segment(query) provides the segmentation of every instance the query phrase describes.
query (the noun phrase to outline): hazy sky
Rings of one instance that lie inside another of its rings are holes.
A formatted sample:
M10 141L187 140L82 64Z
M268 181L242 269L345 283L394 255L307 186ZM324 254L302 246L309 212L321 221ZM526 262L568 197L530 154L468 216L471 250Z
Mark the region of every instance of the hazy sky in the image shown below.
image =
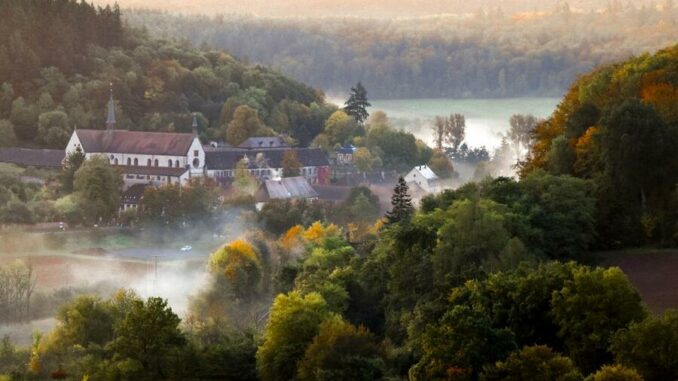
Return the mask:
M203 0L117 0L121 7L145 8L160 9L175 12L217 14L247 14L265 17L308 17L331 16L378 17L388 18L397 17L416 17L446 13L465 13L474 12L480 9L490 9L501 7L502 11L512 13L539 10L551 10L566 2L561 0L371 0ZM567 2L573 9L587 10L603 8L609 0L569 0ZM631 3L637 7L643 4L653 4L662 0L623 0L623 4ZM93 0L98 4L113 4L111 0Z

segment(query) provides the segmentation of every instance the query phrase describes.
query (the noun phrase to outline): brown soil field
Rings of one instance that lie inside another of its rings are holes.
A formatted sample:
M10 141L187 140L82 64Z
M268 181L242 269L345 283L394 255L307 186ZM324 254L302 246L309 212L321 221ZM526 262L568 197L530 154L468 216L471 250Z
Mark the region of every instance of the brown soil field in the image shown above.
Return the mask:
M65 287L81 285L96 280L105 280L124 285L149 274L153 271L153 264L148 262L79 255L51 255L29 256L19 256L1 255L0 260L0 265L14 261L19 260L32 267L36 281L36 290L41 291Z
M668 309L678 309L678 250L630 250L626 251L607 252L598 254L602 266L619 266L627 275L639 292L645 303L652 312L660 313Z

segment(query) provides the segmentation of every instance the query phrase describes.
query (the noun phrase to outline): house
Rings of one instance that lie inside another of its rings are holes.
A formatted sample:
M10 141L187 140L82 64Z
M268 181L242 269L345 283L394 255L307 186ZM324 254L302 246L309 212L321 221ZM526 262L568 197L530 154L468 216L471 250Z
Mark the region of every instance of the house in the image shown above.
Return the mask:
M291 146L280 136L275 137L251 137L247 139L242 143L237 148L252 149L275 148L288 148Z
M347 146L349 147L343 147L343 146L339 148L335 151L336 155L336 164L341 165L351 165L353 162L353 156L357 148L352 145Z
M144 193L148 185L142 184L137 184L130 186L127 190L123 192L120 198L120 212L131 209L137 209L140 203Z
M254 149L232 148L212 148L206 150L206 175L213 178L222 183L230 183L235 176L237 164L242 161L247 165L248 170L251 175L262 181L281 179L283 172L283 157L286 151L293 150L301 165L300 174L310 182L324 184L329 183L330 175L330 168L328 159L322 150L318 148L274 148Z
M434 193L438 191L440 186L440 179L427 165L415 166L404 178L408 184L414 184L427 193Z
M305 177L301 176L289 177L276 180L268 180L264 181L255 195L256 205L258 210L264 204L273 200L318 200L318 194Z
M12 148L0 148L0 162L5 163L9 163L25 167L32 167L50 169L61 169L65 155L63 150L43 149L35 149L11 147Z
M195 132L188 133L150 132L115 130L115 112L112 94L108 106L108 112L105 130L75 129L65 149L66 156L79 149L85 154L86 160L95 155L101 155L107 158L114 167L122 172L125 189L137 184L141 184L158 186L167 183L184 183L191 177L204 175L205 152Z

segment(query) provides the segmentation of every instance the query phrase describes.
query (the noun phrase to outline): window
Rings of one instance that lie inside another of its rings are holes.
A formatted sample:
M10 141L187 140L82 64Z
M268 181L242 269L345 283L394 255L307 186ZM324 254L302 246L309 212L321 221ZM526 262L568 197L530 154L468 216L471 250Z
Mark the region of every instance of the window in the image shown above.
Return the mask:
M168 167L172 167L173 165L171 158L169 161L168 159Z
M135 158L134 161L134 166L138 166L138 158Z
M154 164L155 167L158 167L159 166L159 162L158 159L155 159Z
M179 160L176 160L175 163L177 165L175 165L178 169L180 166Z
M199 152L198 150L194 150L194 157L198 157L199 156Z
M150 167L151 165L151 159L149 159L151 158L147 159L147 166Z
M200 164L200 162L199 158L196 157L193 161L193 166L194 168L198 168Z
M131 158L127 158L127 165L130 166L131 164Z
M114 164L117 165L119 164L118 160L116 157L114 160Z

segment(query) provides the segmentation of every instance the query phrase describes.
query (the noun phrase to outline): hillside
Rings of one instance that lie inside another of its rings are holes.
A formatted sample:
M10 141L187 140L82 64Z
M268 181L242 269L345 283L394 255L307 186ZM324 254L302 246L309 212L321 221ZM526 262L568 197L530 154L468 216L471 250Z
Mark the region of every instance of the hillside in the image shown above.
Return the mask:
M246 104L257 111L258 115L267 126L278 132L285 131L300 142L308 142L321 130L326 116L335 108L325 109L322 93L264 67L247 65L222 52L206 48L198 49L187 43L150 38L145 32L122 26L121 13L117 7L98 8L87 4L62 0L34 0L30 1L2 1L0 7L4 20L0 27L0 112L2 145L12 145L16 135L21 145L63 148L73 128L103 128L104 110L112 88L116 103L118 126L127 129L156 131L169 130L190 131L192 114L197 114L202 136L206 138L223 136L219 129L229 123L236 106ZM298 117L298 112L306 115L304 122L290 127L286 120ZM231 99L230 109L222 111L226 99Z
M318 19L285 19L233 16L183 16L151 11L126 11L124 18L129 24L146 28L155 36L186 38L198 45L205 43L228 51L235 56L256 63L268 65L296 79L323 89L328 93L343 94L357 81L362 80L374 98L448 98L540 96L561 96L577 76L603 64L624 60L636 54L656 51L674 43L678 30L678 8L641 7L635 1L636 7L617 9L613 7L599 12L583 12L564 7L537 12L518 13L494 10L470 14L384 20L334 17Z
M678 44L653 55L645 54L622 63L603 67L584 76L575 82L551 118L538 126L535 131L533 148L528 159L522 166L523 175L540 169L556 174L567 174L591 180L596 184L598 203L598 233L601 246L612 247L622 244L638 244L651 240L674 242L678 237L678 214L676 186L678 180Z

